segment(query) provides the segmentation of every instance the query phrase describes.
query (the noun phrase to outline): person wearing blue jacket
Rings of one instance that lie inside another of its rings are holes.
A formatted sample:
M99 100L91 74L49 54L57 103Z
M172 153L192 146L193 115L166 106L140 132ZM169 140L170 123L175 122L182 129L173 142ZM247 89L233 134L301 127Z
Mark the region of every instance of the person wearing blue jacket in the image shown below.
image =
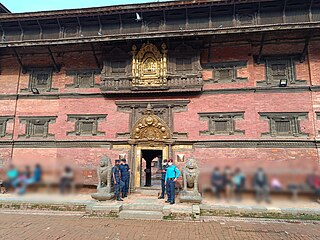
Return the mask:
M166 170L165 183L166 183L168 199L166 202L172 204L176 203L175 202L175 183L180 176L181 174L180 170L174 165L173 166L173 161L172 159L168 159L168 166Z

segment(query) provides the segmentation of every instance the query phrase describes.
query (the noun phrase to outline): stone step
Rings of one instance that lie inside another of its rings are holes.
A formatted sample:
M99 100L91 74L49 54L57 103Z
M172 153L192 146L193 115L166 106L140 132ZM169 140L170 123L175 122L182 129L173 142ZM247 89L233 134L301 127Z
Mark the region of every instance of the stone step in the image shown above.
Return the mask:
M122 219L135 219L152 220L161 220L163 219L163 215L161 212L153 211L146 211L128 210L122 210L119 214L119 218Z
M155 203L129 203L127 204L123 204L122 207L123 210L130 210L147 211L153 211L162 212L163 206L163 205Z
M158 196L159 192L160 194L160 188L159 190L157 189L138 189L134 192L142 195L151 196Z

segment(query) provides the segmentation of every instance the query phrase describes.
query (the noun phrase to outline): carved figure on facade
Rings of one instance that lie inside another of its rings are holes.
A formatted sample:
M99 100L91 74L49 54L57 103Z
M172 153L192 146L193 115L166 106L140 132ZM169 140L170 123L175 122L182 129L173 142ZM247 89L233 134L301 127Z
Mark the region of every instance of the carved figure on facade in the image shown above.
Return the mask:
M139 87L157 87L162 86L167 84L167 48L164 42L161 46L161 53L158 49L154 44L148 43L142 45L141 49L137 53L137 49L136 45L132 45L132 53L133 57L132 64L132 74L133 78L132 82L132 86Z
M98 182L97 189L97 193L92 194L91 197L97 200L102 201L113 199L114 195L114 194L112 190L112 166L111 159L107 156L106 155L101 158L99 165L97 169Z
M183 181L183 190L180 196L180 202L189 202L200 203L202 200L201 194L200 194L198 189L199 177L200 171L195 158L191 157L187 159L187 161L185 166L182 171Z
M151 104L148 104L145 114L145 115L140 118L135 124L132 131L131 135L131 139L137 140L140 141L154 141L152 142L161 141L165 141L170 139L171 137L171 132L169 128L165 122L157 116L154 113L152 109Z

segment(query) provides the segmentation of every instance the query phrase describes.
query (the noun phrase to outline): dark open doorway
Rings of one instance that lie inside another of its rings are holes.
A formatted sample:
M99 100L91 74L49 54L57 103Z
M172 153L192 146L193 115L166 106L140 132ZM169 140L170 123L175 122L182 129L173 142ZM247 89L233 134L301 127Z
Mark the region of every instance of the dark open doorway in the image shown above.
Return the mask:
M162 162L162 150L142 150L142 157L141 164L142 168L141 181L141 186L149 187L154 186L160 186L161 184L161 175L160 170Z

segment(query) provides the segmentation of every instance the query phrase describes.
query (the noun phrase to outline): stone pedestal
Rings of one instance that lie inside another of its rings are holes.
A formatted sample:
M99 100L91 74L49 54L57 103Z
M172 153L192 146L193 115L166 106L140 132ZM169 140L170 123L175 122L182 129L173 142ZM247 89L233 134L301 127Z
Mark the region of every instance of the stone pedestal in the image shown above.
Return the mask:
M182 191L180 194L180 202L195 203L201 203L202 199L202 197L200 193L199 192L189 191Z
M104 189L98 189L100 190L96 193L91 194L91 196L92 198L97 200L99 201L103 201L110 200L114 198L114 193L105 191L102 190Z

